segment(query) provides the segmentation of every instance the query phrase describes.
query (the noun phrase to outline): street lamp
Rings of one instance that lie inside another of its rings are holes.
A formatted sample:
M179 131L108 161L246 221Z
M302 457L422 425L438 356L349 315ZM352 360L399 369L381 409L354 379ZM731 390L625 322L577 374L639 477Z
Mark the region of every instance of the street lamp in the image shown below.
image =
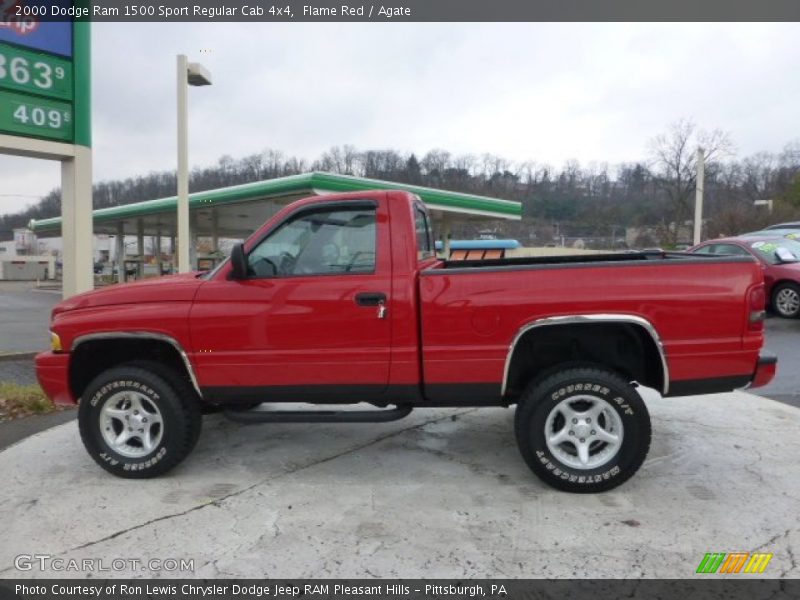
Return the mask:
M177 259L179 272L183 273L191 271L189 246L190 239L188 184L188 86L198 86L211 85L211 77L209 71L197 63L188 63L186 55L177 55L177 152L178 156L177 179L177 222L178 254Z

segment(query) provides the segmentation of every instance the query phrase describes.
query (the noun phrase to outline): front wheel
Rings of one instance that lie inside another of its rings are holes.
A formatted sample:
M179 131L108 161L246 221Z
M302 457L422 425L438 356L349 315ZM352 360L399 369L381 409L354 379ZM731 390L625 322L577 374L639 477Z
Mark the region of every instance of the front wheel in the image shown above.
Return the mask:
M195 394L179 375L155 363L137 362L112 368L100 374L90 383L81 399L78 416L81 438L89 454L102 467L115 475L126 478L147 478L159 475L173 468L187 456L197 442L201 427L201 411Z
M567 368L530 385L520 400L515 417L515 433L521 454L532 471L543 481L560 490L577 493L590 493L610 490L622 484L636 472L647 456L651 437L651 425L648 411L643 401L632 385L616 373L600 368Z
M772 306L778 315L785 318L797 318L800 314L800 285L788 282L784 282L775 287L772 296Z

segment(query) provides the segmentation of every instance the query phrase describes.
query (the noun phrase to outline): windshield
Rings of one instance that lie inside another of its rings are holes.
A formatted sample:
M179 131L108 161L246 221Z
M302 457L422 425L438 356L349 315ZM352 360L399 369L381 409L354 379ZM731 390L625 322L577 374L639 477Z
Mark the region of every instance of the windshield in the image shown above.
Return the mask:
M739 237L758 237L781 236L790 239L796 239L800 240L800 228L788 228L784 229L762 230L741 234Z
M770 264L777 264L781 262L776 254L780 249L784 249L790 253L796 260L800 259L800 242L790 239L777 239L779 240L759 241L753 242L750 246L758 254L764 258L764 260Z

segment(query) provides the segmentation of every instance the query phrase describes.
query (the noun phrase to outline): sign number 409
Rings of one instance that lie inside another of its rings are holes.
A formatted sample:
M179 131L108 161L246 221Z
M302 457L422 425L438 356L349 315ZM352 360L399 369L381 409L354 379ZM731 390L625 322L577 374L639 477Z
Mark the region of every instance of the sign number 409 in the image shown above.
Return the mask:
M54 129L59 129L70 121L70 114L60 110L54 109L48 110L42 107L31 107L21 103L13 113L14 119L26 126L29 122L38 127L48 127Z

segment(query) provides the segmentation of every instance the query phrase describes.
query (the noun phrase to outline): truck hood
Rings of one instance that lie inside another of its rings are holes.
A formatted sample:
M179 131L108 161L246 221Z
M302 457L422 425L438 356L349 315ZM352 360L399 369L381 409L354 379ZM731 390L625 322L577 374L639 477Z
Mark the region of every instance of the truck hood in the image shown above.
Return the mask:
M198 288L205 280L199 277L199 273L189 273L153 278L126 284L116 284L100 289L79 294L64 300L56 305L53 310L53 315L73 310L120 304L135 304L155 302L191 302Z

